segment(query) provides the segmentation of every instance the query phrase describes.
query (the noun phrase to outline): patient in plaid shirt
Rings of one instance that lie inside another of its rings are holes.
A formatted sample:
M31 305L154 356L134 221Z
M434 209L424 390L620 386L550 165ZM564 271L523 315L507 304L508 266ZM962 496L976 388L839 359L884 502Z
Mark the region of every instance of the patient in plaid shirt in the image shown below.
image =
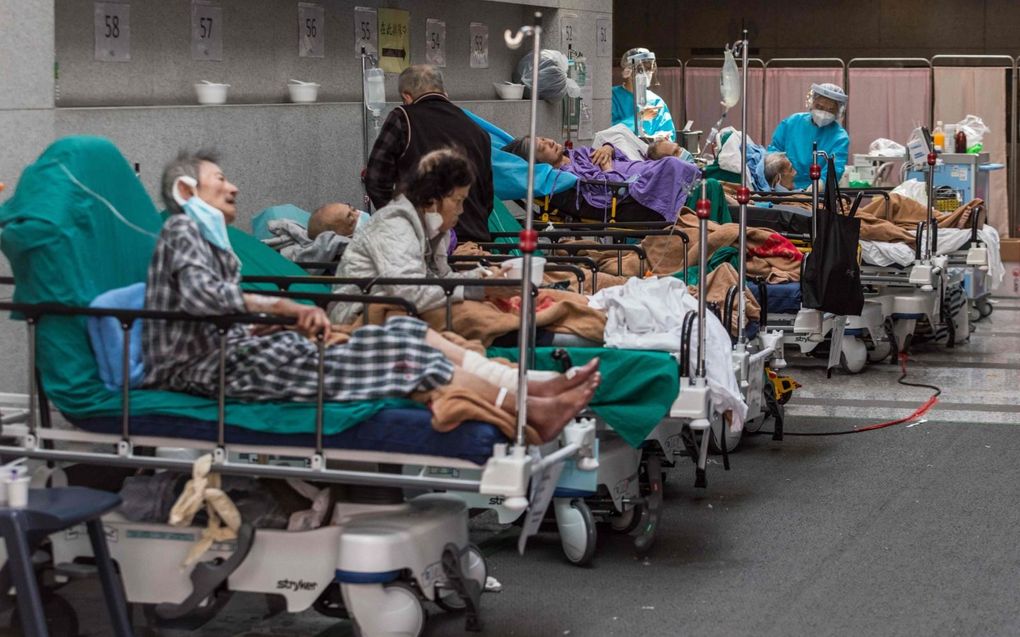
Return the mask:
M326 312L317 307L241 291L240 264L216 225L235 221L238 188L228 181L214 152L181 153L164 171L161 194L171 214L163 227L149 267L146 291L146 308L209 316L249 313L262 313L295 318L293 329L262 329L235 323L226 334L225 392L228 397L251 400L316 401L319 377L319 353L314 338L321 334L330 344L324 351L325 400L342 402L407 396L451 384L471 392L512 415L516 414L516 372L452 343L414 317L393 317L383 325L365 325L346 337L332 332ZM145 385L215 397L219 387L220 332L211 323L146 320L143 331L143 353L147 371ZM528 381L527 420L543 440L551 440L589 402L600 380L597 359L570 374ZM202 210L219 212L223 221L201 214Z

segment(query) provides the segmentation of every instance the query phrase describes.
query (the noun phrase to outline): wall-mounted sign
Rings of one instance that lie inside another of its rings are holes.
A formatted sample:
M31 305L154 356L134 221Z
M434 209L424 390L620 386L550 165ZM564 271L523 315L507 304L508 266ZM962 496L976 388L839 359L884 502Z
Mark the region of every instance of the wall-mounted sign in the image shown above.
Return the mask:
M378 57L378 21L376 9L365 7L355 7L354 14L354 56L359 59L363 52Z
M472 22L470 25L470 68L489 68L488 51L488 28L486 24Z
M130 5L125 3L105 2L95 2L94 7L94 24L95 44L94 55L96 60L114 62L125 62L130 61Z
M446 25L445 21L429 18L426 22L426 62L441 68L446 66L445 44L446 38Z
M386 73L400 73L410 65L410 34L409 30L410 12L398 9L380 8L378 12L378 22L380 57L380 66Z
M192 0L191 7L191 52L193 60L223 61L223 34L222 7L210 0Z
M580 34L577 30L577 15L573 13L562 13L560 19L561 41L562 46L561 48L564 52L571 48L576 48L576 42Z
M324 58L325 29L325 16L323 6L314 3L300 2L298 6L298 17L299 39L298 45L300 57Z
M611 36L611 20L607 17L596 19L596 57L611 57L611 52L610 40Z

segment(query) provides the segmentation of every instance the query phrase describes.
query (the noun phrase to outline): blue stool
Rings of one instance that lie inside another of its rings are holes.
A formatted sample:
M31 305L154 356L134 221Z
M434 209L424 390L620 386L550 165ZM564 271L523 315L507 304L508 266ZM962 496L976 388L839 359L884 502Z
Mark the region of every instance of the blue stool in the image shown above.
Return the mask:
M6 545L9 560L0 573L0 582L6 580L9 569L16 590L18 608L25 637L47 637L48 633L41 597L32 561L32 554L49 535L83 523L87 527L114 632L119 637L129 637L133 635L122 584L110 558L100 517L120 505L120 497L116 494L79 487L30 489L27 507L19 509L0 508L0 532Z

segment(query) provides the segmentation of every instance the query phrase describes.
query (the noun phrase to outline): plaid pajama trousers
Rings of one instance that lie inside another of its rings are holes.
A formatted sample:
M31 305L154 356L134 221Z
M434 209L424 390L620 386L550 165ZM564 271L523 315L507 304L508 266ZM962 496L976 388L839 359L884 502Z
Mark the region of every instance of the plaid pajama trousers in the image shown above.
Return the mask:
M324 355L324 400L340 402L407 396L415 391L427 391L449 383L453 375L453 364L439 351L425 344L425 337L428 327L423 321L409 317L393 317L380 326L365 326L355 331L348 342L326 348ZM248 338L232 347L227 356L226 395L239 399L314 401L317 395L319 358L318 345L301 334L287 331L262 337ZM215 395L215 387L206 389L203 393Z

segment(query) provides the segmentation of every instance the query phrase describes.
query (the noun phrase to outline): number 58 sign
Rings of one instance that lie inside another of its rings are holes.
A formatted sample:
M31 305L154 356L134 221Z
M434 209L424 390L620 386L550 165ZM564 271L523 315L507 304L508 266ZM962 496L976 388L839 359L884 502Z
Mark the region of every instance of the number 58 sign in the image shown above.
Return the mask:
M95 59L101 61L124 62L130 61L130 6L124 3L104 2L95 2L94 7Z
M305 57L324 58L324 40L325 18L323 6L317 4L301 2L298 6L299 50L299 57Z

